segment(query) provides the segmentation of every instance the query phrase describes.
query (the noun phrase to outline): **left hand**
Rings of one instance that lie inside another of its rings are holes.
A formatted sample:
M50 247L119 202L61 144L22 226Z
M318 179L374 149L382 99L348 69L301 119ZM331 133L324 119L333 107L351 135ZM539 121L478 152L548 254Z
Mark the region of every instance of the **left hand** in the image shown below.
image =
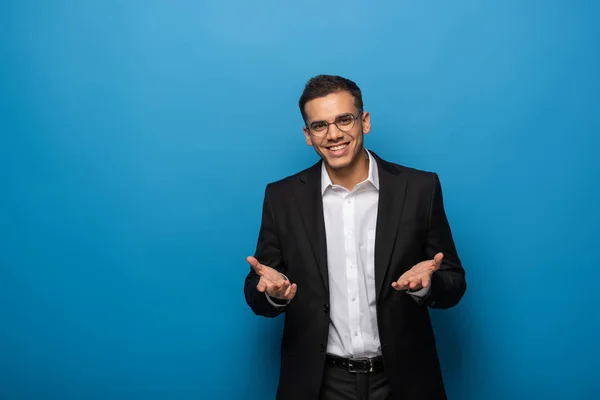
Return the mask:
M409 270L402 274L398 280L392 283L392 286L395 290L400 291L409 289L413 290L417 290L428 287L431 281L431 277L434 272L439 269L443 258L443 253L437 253L433 260L429 260L423 261L415 265Z

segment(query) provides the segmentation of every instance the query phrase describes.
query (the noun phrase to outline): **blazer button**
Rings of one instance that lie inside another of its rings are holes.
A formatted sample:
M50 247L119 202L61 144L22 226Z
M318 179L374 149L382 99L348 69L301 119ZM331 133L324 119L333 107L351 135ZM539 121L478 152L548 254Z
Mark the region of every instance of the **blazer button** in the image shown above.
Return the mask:
M320 344L319 347L320 347L320 351L321 353L325 352L326 348L324 344Z
M322 308L323 312L327 314L329 313L329 304L324 304Z

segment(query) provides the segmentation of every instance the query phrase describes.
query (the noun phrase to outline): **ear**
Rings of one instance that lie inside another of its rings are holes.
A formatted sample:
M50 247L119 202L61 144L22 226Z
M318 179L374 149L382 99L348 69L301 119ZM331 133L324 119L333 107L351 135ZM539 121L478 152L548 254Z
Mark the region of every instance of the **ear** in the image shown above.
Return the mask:
M307 145L309 146L313 146L312 139L312 138L309 131L305 125L303 128L303 131Z
M365 111L362 115L362 126L363 134L368 134L370 131L371 126L370 123L370 113Z

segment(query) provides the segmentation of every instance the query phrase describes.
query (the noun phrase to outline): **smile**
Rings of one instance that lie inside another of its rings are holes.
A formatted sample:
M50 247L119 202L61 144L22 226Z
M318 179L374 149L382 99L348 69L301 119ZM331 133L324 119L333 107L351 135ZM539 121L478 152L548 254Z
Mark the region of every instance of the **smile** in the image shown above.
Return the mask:
M342 144L329 147L327 148L332 151L337 151L345 149L348 145L347 142L346 144Z

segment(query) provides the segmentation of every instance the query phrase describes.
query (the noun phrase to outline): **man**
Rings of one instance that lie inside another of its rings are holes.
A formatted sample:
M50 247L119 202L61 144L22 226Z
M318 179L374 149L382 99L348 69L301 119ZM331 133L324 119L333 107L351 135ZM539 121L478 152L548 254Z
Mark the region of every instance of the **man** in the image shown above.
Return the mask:
M306 142L322 157L318 163L297 174L267 185L257 246L254 257L246 258L251 267L245 281L246 302L256 314L271 317L286 313L281 348L281 370L277 399L386 399L421 400L446 398L428 308L450 308L458 303L466 289L465 274L458 257L444 209L440 182L436 174L419 171L385 161L363 147L363 137L370 132L370 115L363 108L361 91L353 81L337 76L319 75L308 82L299 101Z

